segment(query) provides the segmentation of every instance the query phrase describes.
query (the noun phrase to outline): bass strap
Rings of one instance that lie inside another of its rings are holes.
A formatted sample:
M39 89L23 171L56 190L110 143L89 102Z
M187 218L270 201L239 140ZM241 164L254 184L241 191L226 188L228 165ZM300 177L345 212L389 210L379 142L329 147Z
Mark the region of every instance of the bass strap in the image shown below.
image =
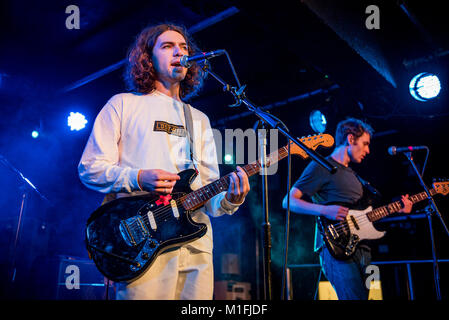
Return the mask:
M378 198L382 198L382 196L380 192L367 181L362 178L354 171L354 173L355 175L362 185L364 187L373 195Z

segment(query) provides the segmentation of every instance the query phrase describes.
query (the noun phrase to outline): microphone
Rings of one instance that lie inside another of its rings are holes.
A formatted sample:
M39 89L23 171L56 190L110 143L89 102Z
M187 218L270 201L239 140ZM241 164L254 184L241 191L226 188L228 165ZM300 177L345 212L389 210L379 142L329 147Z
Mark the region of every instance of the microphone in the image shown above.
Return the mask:
M426 146L412 146L402 147L390 146L392 147L388 148L388 153L391 155L395 155L398 153L410 152L418 150L428 149L428 147Z
M191 63L205 60L221 55L225 53L225 50L221 49L217 50L208 52L203 52L199 54L191 56L187 56L187 55L182 56L180 60L180 64L184 67L189 68L193 64Z

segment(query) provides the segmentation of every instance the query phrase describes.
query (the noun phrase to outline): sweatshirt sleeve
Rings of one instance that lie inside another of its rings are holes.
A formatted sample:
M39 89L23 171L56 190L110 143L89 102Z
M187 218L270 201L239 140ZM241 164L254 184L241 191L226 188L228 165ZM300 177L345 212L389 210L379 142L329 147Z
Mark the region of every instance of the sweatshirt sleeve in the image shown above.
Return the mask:
M120 166L119 143L121 133L122 103L120 99L115 96L109 100L99 113L94 123L93 128L85 148L78 166L78 171L80 179L84 185L91 189L104 193L130 192L140 190L137 180L138 169Z
M201 145L201 158L197 162L200 173L202 185L204 186L220 178L216 148L213 132L208 117L204 115L204 118L201 122ZM206 213L214 218L226 214L231 215L237 211L239 206L244 203L234 204L228 201L225 197L226 192L222 192L209 200L205 205ZM196 127L193 132L197 132Z

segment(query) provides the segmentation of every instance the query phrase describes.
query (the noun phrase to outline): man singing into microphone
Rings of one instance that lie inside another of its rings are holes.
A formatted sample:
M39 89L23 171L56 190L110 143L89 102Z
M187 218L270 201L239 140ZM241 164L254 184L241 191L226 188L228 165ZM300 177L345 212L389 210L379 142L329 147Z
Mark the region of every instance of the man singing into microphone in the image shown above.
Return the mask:
M327 159L332 164L337 167L337 172L333 174L314 162L309 163L284 200L283 207L287 208L287 196L290 196L290 208L292 212L321 216L331 220L344 221L349 211L348 206L356 203L365 196L361 178L349 167L349 163L360 163L370 152L369 146L373 130L369 125L357 119L352 118L340 122L337 126L335 137L335 149ZM325 275L333 286L340 300L367 300L369 292L364 280L369 274L364 273L366 268L370 263L371 259L370 247L365 244L360 243L352 257L347 260L337 260L330 253L316 228L315 243L315 252L319 252L321 265ZM399 212L410 213L412 208L412 204L407 195L402 197L403 207ZM313 202L302 200L304 196L309 197ZM347 206L334 203L347 204Z
M125 76L131 92L114 95L98 114L78 167L80 179L87 187L106 194L105 201L120 197L140 194L150 191L158 192L162 197L170 195L176 182L180 178L176 173L189 168L195 168L199 174L190 186L195 190L220 178L214 141L208 117L200 111L182 102L199 91L204 76L197 64L187 69L179 63L182 56L194 54L198 51L184 28L170 24L162 24L146 28L139 34L129 51ZM237 174L231 173L229 189L210 199L203 207L192 213L193 220L207 225L207 233L195 241L171 249L159 255L142 276L131 282L117 284L117 299L213 299L212 231L209 217L234 213L243 202L249 190L248 176L239 166ZM187 117L190 109L193 126L193 140L188 137Z

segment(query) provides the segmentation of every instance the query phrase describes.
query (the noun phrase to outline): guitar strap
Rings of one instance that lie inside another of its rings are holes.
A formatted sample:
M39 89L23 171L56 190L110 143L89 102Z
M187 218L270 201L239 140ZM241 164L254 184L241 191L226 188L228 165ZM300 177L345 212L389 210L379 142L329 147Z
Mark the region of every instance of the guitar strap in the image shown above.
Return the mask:
M356 176L361 183L363 187L364 187L373 195L378 198L381 198L382 196L379 191L375 188L367 181L363 179L354 171L355 176Z
M190 158L191 156L192 163L196 171L198 172L196 165L197 160L195 150L195 146L193 138L194 137L193 132L193 123L191 111L189 105L184 103L183 105L184 109L184 113L186 126L187 136L189 140Z

